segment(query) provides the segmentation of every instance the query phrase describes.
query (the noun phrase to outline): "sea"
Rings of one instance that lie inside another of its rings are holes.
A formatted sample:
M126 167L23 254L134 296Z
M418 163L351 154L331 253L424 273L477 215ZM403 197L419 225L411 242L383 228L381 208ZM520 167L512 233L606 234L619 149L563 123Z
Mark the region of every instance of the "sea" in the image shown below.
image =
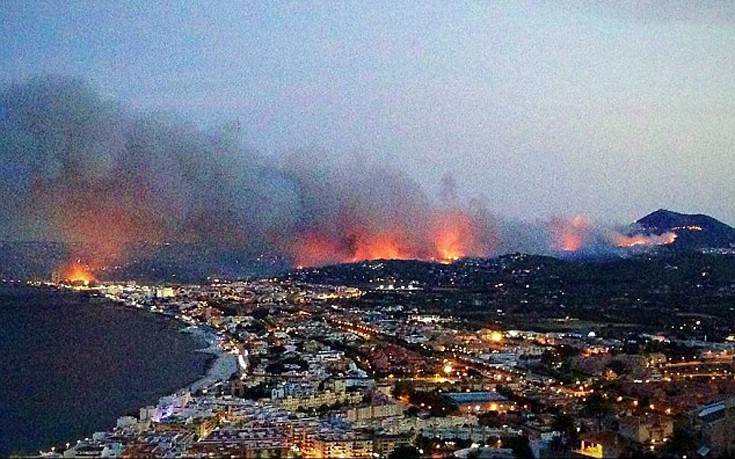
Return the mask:
M79 293L42 288L0 285L0 456L37 454L54 446L58 449L92 435L95 431L111 430L119 416L137 415L141 407L157 404L158 399L190 384L205 374L212 355L195 351L208 345L200 336L179 332L185 325L170 318L102 300L92 300Z

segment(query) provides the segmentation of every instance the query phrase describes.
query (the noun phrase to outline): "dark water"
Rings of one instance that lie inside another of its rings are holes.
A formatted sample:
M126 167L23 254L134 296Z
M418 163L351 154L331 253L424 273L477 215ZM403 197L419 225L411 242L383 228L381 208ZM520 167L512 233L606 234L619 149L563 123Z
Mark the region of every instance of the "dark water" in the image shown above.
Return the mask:
M0 458L12 453L33 453L89 436L95 431L106 430L114 426L117 417L137 412L140 407L156 403L158 399L197 379L205 372L209 356L195 351L205 345L191 334L179 333L182 324L164 317L105 302L91 302L74 293L17 287L0 287Z

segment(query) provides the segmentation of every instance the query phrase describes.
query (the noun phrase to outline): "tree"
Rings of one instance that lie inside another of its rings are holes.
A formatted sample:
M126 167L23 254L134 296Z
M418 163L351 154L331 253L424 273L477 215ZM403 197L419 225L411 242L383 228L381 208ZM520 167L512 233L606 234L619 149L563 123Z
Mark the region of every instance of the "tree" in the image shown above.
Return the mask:
M255 319L260 320L264 320L268 317L269 313L268 309L263 307L259 307L255 309L254 309L251 314Z
M394 397L398 397L406 395L407 396L411 394L413 387L413 385L411 381L400 379L395 382L394 387L392 392Z
M556 416L555 417L552 426L553 429L561 433L561 437L559 443L562 448L566 450L576 447L579 442L579 436L575 419L571 416L567 414L561 414Z
M613 360L607 364L606 367L619 376L624 374L628 372L628 367L623 361L619 360Z
M421 455L416 447L408 445L406 446L400 446L396 448L388 455L388 459L420 459Z
M412 405L404 411L404 414L408 417L417 417L420 411L418 407Z
M698 445L697 437L689 424L685 418L680 418L675 420L675 422L671 440L668 444L666 449L675 453L689 453L695 451Z
M524 436L512 436L504 439L503 443L510 446L513 452L514 458L526 459L530 459L535 458L529 444L529 439Z
M481 426L485 426L497 428L501 426L503 423L500 418L497 412L488 411L488 412L481 413L478 417L478 424Z
M589 395L586 399L584 409L585 414L596 417L598 426L598 430L602 430L602 419L609 414L614 413L614 407L612 401L603 397L598 391Z

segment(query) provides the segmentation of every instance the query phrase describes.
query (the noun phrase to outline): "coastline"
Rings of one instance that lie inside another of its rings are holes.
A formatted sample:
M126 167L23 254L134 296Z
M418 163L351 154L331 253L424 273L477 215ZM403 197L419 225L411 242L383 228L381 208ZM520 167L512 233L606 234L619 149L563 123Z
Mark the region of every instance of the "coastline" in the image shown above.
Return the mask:
M192 382L173 391L160 396L159 400L163 398L187 391L193 394L201 391L205 393L214 386L226 382L233 374L237 373L239 367L237 357L223 349L217 334L205 324L194 324L174 315L155 308L147 308L136 303L132 304L120 298L112 297L108 295L100 295L95 298L109 301L108 304L160 316L177 322L185 327L178 329L180 333L192 334L197 338L204 342L205 346L194 350L195 353L209 354L211 358L207 359L205 371L200 377ZM58 285L41 285L28 283L27 286L34 288L50 287L69 292L81 293L80 290ZM40 455L35 457L62 457L54 446L47 451L39 451ZM98 431L104 431L113 427L108 425ZM137 408L144 408L144 405ZM124 412L119 415L124 416Z
M107 296L101 296L103 298L123 307L164 317L186 326L178 332L191 334L205 342L206 346L195 350L195 352L209 354L213 357L207 363L207 367L203 375L191 383L176 390L170 395L186 390L193 392L204 389L208 389L218 382L226 382L238 369L237 358L220 347L218 336L208 325L198 323L194 324L176 316L157 309L145 308L137 304L130 304L124 300Z
M226 352L219 346L216 334L209 330L204 329L202 326L189 326L179 331L194 335L206 341L209 345L196 351L197 352L209 354L213 357L207 364L207 371L202 377L180 390L187 390L193 393L205 389L207 390L219 382L226 382L238 369L238 365L236 357L232 354Z

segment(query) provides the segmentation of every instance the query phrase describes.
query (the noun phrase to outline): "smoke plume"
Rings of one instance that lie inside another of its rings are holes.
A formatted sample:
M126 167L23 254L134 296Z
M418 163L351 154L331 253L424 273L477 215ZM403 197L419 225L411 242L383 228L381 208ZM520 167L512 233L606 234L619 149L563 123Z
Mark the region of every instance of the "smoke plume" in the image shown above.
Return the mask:
M38 79L8 88L0 96L0 153L2 182L0 209L6 217L1 228L6 238L61 240L86 248L80 256L95 269L124 260L131 246L139 242L200 242L285 256L300 266L376 258L409 258L447 260L469 255L491 255L497 247L494 224L485 207L476 201L465 206L451 193L438 202L430 198L419 185L397 169L358 157L330 158L313 150L277 158L246 149L238 126L227 126L209 133L169 115L137 115L99 96L83 81L51 77Z
M124 261L137 243L205 243L221 248L282 257L297 266L315 266L331 263L383 258L450 261L467 256L488 256L507 252L554 253L669 244L676 238L676 234L642 235L595 225L586 216L556 217L535 223L503 221L492 216L486 200L460 201L453 176L443 178L439 199L432 199L417 183L400 170L383 161L355 155L337 156L317 151L303 151L276 157L245 148L239 126L230 124L209 132L167 114L135 114L103 98L81 80L49 77L15 85L0 93L0 213L0 238L62 241L80 249L73 253L67 269L81 277L87 267L95 271Z

